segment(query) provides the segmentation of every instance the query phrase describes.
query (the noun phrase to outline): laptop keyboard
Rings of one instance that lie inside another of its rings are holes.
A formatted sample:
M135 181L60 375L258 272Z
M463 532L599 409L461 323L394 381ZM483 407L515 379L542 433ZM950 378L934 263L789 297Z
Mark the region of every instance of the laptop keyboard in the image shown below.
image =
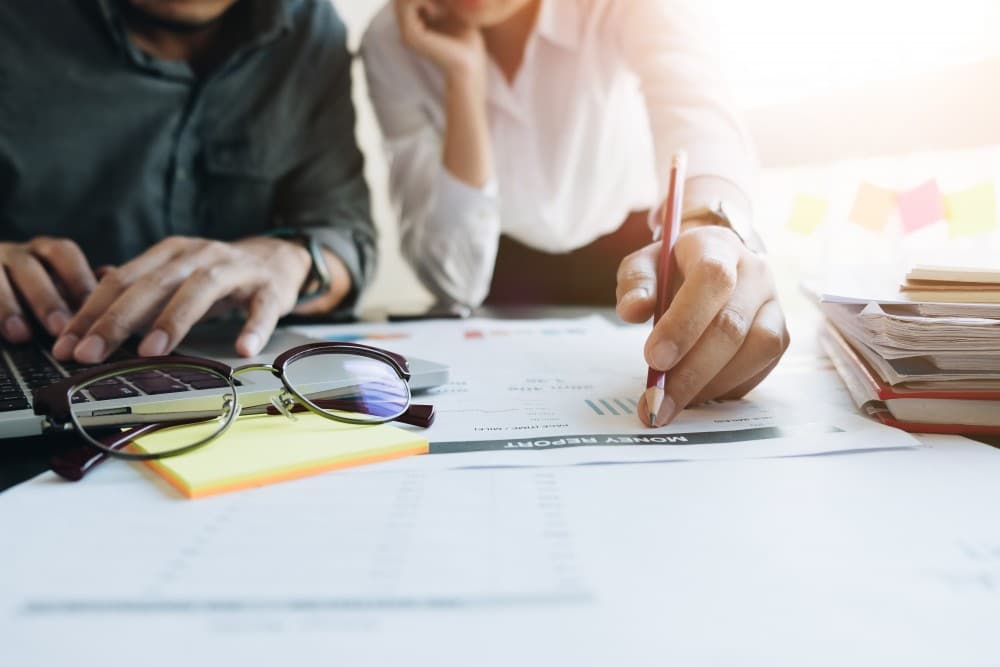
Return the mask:
M71 362L57 362L39 343L28 343L21 345L4 345L0 360L0 413L31 408L31 392L91 367ZM223 387L227 384L219 378L195 369L178 369L169 371L149 370L129 373L127 379L111 378L100 381L87 387L86 394L78 392L70 399L75 403L181 392ZM132 353L120 350L108 362L113 362L135 357Z
M5 412L29 408L29 403L25 394L18 382L16 378L5 365L0 368L0 412Z

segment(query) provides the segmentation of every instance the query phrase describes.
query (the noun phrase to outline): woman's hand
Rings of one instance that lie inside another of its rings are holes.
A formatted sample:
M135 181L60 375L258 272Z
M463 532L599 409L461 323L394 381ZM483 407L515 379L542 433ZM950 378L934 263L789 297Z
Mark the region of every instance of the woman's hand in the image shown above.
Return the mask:
M713 399L732 399L741 397L754 387L773 369L788 346L789 338L770 271L763 259L749 250L731 230L716 226L693 226L684 230L677 239L674 256L681 282L668 309L654 328L645 345L645 357L650 367L667 372L664 401L653 426L667 425L685 406ZM622 319L636 323L648 320L655 310L660 243L655 243L623 259L618 272L617 310ZM638 413L644 422L649 418L643 397Z
M403 41L409 48L431 60L441 69L449 81L457 79L473 79L481 83L485 78L487 57L483 39L479 30L456 20L438 0L396 0L395 5L397 20Z
M490 134L486 102L487 66L487 53L481 33L477 28L466 25L449 14L438 0L396 0L397 21L405 44L418 53L428 58L442 70L446 84L444 106L447 120L443 138L442 163L450 175L462 182L475 188L483 188L494 179L492 140Z

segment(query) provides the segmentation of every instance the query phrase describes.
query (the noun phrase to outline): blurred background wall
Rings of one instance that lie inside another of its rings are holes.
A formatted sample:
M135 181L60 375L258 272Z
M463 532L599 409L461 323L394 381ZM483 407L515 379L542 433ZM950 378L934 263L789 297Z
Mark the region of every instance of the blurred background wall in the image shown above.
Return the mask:
M986 261L1000 253L1000 231L956 239L943 223L904 237L896 220L875 231L846 223L860 182L904 191L933 177L947 191L995 180L1000 171L1000 31L1000 0L714 0L710 10L718 37L719 53L737 105L742 108L756 142L763 167L756 219L779 268L791 274L844 263L882 264L893 271L915 261ZM388 204L385 161L358 62L355 75L359 139L366 154L376 219L383 242L377 279L365 302L369 309L415 307L430 301L398 254L394 218ZM790 212L800 194L822 198L828 204L822 223L808 233L788 229ZM348 26L353 48L383 0L333 0Z

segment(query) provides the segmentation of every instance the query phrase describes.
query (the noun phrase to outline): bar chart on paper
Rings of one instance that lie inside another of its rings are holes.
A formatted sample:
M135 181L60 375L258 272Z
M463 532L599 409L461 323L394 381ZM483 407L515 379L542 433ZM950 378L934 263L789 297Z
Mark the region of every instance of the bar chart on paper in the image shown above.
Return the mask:
M635 399L629 398L588 398L583 401L597 416L610 416L631 415L635 414L639 403Z

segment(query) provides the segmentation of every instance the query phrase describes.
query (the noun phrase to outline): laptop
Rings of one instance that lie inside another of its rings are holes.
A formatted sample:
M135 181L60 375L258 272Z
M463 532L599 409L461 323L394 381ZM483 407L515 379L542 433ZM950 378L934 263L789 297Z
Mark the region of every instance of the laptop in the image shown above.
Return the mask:
M43 417L35 414L32 405L32 392L76 373L85 368L74 362L60 362L51 357L51 341L39 341L18 345L0 343L0 439L41 435L43 431ZM238 330L231 325L207 325L195 329L174 353L213 359L234 367L255 363L271 363L282 351L317 340L287 329L278 328L260 355L249 359L235 356L232 346ZM155 412L158 404L176 400L182 395L186 398L197 399L200 392L213 393L208 390L200 390L182 377L167 376L144 385L133 383L133 396L125 397L92 398L96 411L109 412L126 407ZM239 379L239 391L244 403L251 405L265 403L281 389L281 381L266 371L242 374ZM447 365L408 356L411 392L418 393L446 383L450 377ZM134 354L122 349L111 360L127 359Z

